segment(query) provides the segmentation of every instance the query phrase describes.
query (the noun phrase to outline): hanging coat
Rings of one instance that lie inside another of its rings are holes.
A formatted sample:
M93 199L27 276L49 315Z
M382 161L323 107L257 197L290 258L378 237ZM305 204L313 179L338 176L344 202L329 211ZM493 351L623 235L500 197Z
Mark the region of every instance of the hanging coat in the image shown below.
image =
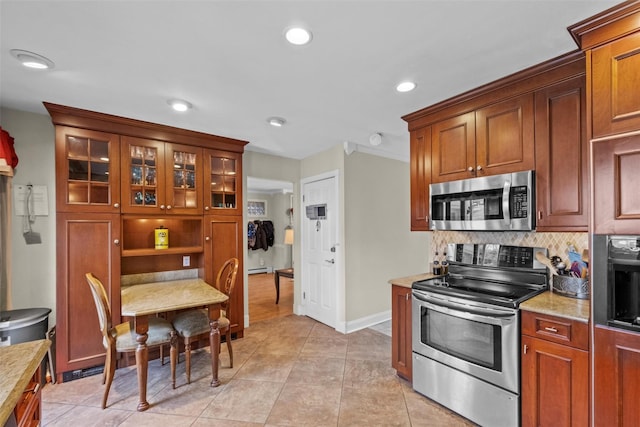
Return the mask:
M248 226L248 232L247 230L248 236L248 249L253 249L256 243L256 227L254 223L249 221Z
M256 241L253 250L263 249L266 251L268 248L266 231L263 225L263 221L255 221L256 227Z
M274 242L274 227L273 222L269 220L266 220L262 222L262 227L264 228L266 236L266 243L267 247L269 247L273 246Z

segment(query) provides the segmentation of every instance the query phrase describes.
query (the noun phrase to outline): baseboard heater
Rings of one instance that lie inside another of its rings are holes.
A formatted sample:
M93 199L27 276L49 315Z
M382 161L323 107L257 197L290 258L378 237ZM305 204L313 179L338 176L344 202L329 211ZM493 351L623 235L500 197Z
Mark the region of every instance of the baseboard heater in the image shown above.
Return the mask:
M273 271L273 267L259 267L255 268L252 268L248 269L248 273L249 275L253 274L268 273L272 273Z
M103 373L104 369L104 365L100 365L94 367L64 372L63 375L63 382L66 382L83 378Z

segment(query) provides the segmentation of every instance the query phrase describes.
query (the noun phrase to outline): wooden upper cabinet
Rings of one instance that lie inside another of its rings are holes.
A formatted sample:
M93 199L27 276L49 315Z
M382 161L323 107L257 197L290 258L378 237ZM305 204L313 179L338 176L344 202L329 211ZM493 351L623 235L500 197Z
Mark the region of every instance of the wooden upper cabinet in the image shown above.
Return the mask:
M203 210L202 195L203 187L202 148L146 139L130 137L122 137L122 181L123 212L128 213L189 214L202 214Z
M585 79L584 75L541 89L535 93L535 139L536 161L536 189L537 231L588 231L589 184L588 175L588 140L586 134L586 106Z
M204 180L203 161L203 148L177 144L167 143L165 146L167 173L165 178L166 182L166 193L167 209L169 213L176 214L203 214L203 184Z
M535 169L534 128L533 94L529 93L521 96L496 103L480 109L476 111L476 164L470 164L468 169L474 166L476 176L494 175Z
M431 180L435 183L463 179L475 176L476 150L475 129L475 113L467 113L432 124L432 148L431 165L432 171Z
M533 94L529 93L524 95L495 103L468 113L435 123L433 129L432 182L443 182L475 177L530 170L535 169Z
M593 49L591 57L592 87L593 137L596 138L633 131L640 130L640 32L638 32L597 48Z
M593 197L596 202L594 206L594 232L598 234L637 234L640 229L640 135L606 141L593 142L593 156L594 190Z
M218 150L204 150L204 210L206 214L238 215L242 216L242 155L238 153L229 152Z
M61 126L56 126L56 204L58 212L77 212L120 213L120 139L118 135L76 128Z
M411 209L411 231L429 231L429 185L431 181L431 127L429 126L411 132L410 141L410 157Z

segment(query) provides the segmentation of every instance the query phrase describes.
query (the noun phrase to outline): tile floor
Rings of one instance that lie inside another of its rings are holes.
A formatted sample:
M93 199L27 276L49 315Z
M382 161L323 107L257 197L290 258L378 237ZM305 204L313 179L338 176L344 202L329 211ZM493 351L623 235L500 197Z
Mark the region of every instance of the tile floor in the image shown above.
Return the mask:
M210 369L208 348L195 351L192 358L192 384L186 384L183 361L178 364L176 390L171 389L169 363L161 366L157 360L150 362L148 384L148 400L151 406L146 412L137 412L137 379L134 367L117 370L109 397L107 410L100 409L103 388L100 375L60 384L49 384L43 388L43 426L163 426L182 427L223 426L227 427L260 426L467 426L474 425L414 392L409 383L397 377L391 366L391 345L389 336L372 329L367 329L344 335L307 317L293 315L257 323L246 329L244 338L233 341L234 369L230 369L226 346L222 346L220 376L222 386L210 388Z

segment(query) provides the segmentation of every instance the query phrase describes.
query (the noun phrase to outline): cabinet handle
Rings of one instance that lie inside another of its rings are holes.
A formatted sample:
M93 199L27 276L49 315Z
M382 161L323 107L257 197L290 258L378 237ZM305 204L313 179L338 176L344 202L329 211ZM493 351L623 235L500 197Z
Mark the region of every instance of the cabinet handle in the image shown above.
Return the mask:
M527 354L528 349L528 345L525 344L523 348L523 353L526 354Z
M481 171L483 169L481 165L478 165L476 169L478 170L476 171Z
M552 327L545 327L544 329L549 332L556 333L559 331L556 328Z
M208 236L206 236L205 239L205 241L210 241L210 237Z
M409 300L410 298L410 293L406 293L405 296L405 300Z
M114 208L119 208L120 206L120 204L118 203L114 203Z
M119 239L115 239L114 242L115 245L118 246L119 246L120 242Z
M541 210L539 210L538 213L538 220L542 220L542 217L543 215Z
M468 169L469 172L473 172L474 170L475 169L471 166L469 166Z
M210 210L209 209L209 206L205 206L204 209L206 211Z
M168 210L172 209L172 206L171 205L167 205L166 209Z
M165 209L165 205L160 205L160 209L163 210Z

